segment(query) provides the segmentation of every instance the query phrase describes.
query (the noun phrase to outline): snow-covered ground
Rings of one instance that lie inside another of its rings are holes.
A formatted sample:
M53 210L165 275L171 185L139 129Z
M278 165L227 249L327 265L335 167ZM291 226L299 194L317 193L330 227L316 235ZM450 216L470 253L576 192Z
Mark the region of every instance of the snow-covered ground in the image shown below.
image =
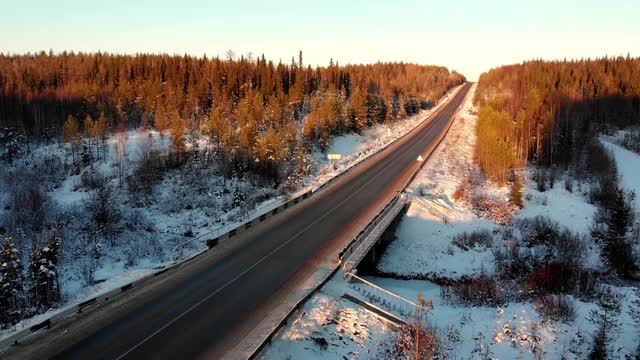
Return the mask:
M370 156L413 129L456 94L462 85L453 89L440 99L436 105L430 109L421 111L417 114L397 123L389 124L378 124L364 130L362 134L357 134L353 133L339 136L333 138L330 146L325 153L318 151L314 152L313 157L315 161L316 169L311 176L306 179L306 184L311 185L316 185L321 184L343 172L358 162ZM333 160L327 160L326 154L341 154L341 159L337 161Z
M131 198L124 180L133 174L144 153L149 151L168 152L171 142L168 136L162 136L154 130L139 129L121 132L110 136L98 155L93 143L92 151L96 161L73 175L70 148L68 144L53 144L30 147L29 151L6 171L0 184L0 218L7 216L10 194L25 172L47 182L45 188L56 215L49 220L60 222L63 233L63 261L60 266L62 306L67 307L141 278L163 266L188 257L205 248L204 241L193 241L176 252L172 251L175 246L207 234L216 229L233 225L239 217L256 208L265 208L276 205L282 194L271 189L254 186L248 181L226 180L203 158L168 172L148 196L141 199ZM434 108L424 111L393 126L377 125L365 131L362 135L348 134L334 138L329 153L339 153L344 156L337 164L329 163L323 153L314 153L313 173L305 179L302 186L312 188L329 180L414 128L454 94L454 90L445 96ZM110 190L110 196L119 210L121 219L114 234L109 236L98 235L89 227L92 221L86 211L87 202L96 192L84 182L90 173L104 178ZM0 329L0 339L47 317L39 315L7 329ZM187 148L213 149L206 135L187 140ZM234 197L236 190L244 194L244 207L235 206ZM31 244L18 244L26 248ZM59 308L46 313L51 315Z
M607 149L614 155L620 178L620 182L626 191L631 191L635 192L636 196L640 196L640 155L624 148L621 146L606 139L601 141ZM636 211L640 210L637 205L636 207Z
M610 298L620 306L610 313L616 326L610 332L609 358L622 359L634 358L640 336L640 290L637 284L611 281L599 283L595 295L576 297L568 294L569 301L575 305L575 319L564 321L544 319L542 306L535 297L518 295L499 305L470 306L443 297L447 287L438 284L483 275L492 275L496 272L494 250L505 247L520 236L517 223L539 216L548 217L581 238L584 255L582 266L585 271L601 272L605 269L600 256L600 246L591 239L590 235L597 208L588 202L589 186L573 182L571 186L565 186L566 179L558 180L553 188L540 192L527 171L520 173L524 179L524 205L523 209L510 208L510 222L503 224L490 214L477 210L470 202L455 196L462 184L467 183L476 193L506 204L509 198L509 188L498 186L478 176L479 172L473 161L476 116L471 101L473 89L448 136L407 189L412 202L395 231L396 238L387 248L377 265L380 274L391 274L423 280L404 280L368 275L368 280L411 301L416 301L419 292L427 300L433 301L434 308L428 319L438 332L442 347L440 352L452 359L490 358L501 359L584 359L589 353L597 327L592 312L613 308ZM281 358L289 354L297 354L301 357L336 358L341 352L321 352L303 339L293 341L283 334L295 334L303 328L306 333L326 333L331 327L313 319L325 303L340 303L341 292L350 291L343 288L330 299L327 285L305 305L304 312L296 323L285 328L264 354L266 358ZM640 191L639 176L640 156L605 140L605 145L612 151L618 164L622 184L626 190ZM464 250L452 243L457 235L476 230L488 230L493 238L491 244ZM392 333L384 333L391 338L380 342L387 345L397 337Z
M474 191L504 203L508 201L509 187L500 187L488 181L480 180L480 173L473 160L476 115L471 101L475 86L470 93L447 137L406 191L413 196L409 209L396 230L397 241L392 242L378 264L378 269L383 272L418 278L444 278L453 279L493 273L493 249L489 247L478 247L467 251L451 244L456 235L484 229L495 233L499 231L492 219L474 209L467 201L455 201L455 194L461 183L473 181ZM541 194L532 182L527 182L524 193L525 207L514 215L514 220L534 217L540 215L551 218L571 230L584 235L590 233L596 207L586 201L586 190L578 187L571 194L560 183ZM589 253L588 260L597 263L598 254ZM501 245L497 240L495 246Z
M0 219L10 221L12 207L11 194L30 180L43 188L46 206L42 211L47 228L52 229L37 234L43 242L53 233L62 234L62 259L59 269L62 309L141 278L161 267L187 257L204 248L204 242L194 242L177 253L171 250L177 245L233 221L253 206L254 202L263 202L258 206L265 206L274 201L275 191L254 186L246 181L226 181L205 163L186 164L184 169L170 169L152 191L141 200L136 200L127 189L126 178L132 176L144 151L169 152L170 140L155 131L143 130L132 130L110 136L98 155L94 143L91 150L95 159L90 165L82 166L77 173L74 169L69 144L55 144L32 146L16 162L2 170L0 182ZM96 227L87 205L97 192L88 183L87 178L95 178L108 187L110 202L117 213L116 220L108 229ZM1 338L52 315L61 309L53 309L48 312L26 320L8 329L0 330ZM32 242L19 234L13 234L23 255L22 264L29 264L28 252ZM233 206L235 188L245 194L246 210ZM209 145L205 137L187 145L205 147Z
M311 297L305 304L301 310L296 313L287 326L280 330L272 339L271 344L261 353L259 359L379 359L384 350L392 346L396 330L383 322L378 316L342 297L343 294L352 292L340 276L336 276Z
M473 163L473 148L475 141L475 118L471 101L466 101L458 115L446 138L406 190L410 195L411 203L396 232L397 241L392 242L378 264L379 271L410 276L459 277L492 271L493 256L489 249L479 248L468 252L451 245L451 240L455 235L481 229L494 230L494 224L489 220L480 217L464 204L453 201L453 195L461 181L478 172ZM484 191L504 196L502 189L486 186ZM475 83L469 93L467 100L471 99L475 90Z
M489 353L493 359L584 359L591 345L591 337L595 330L595 325L590 319L591 311L600 308L597 304L576 300L576 318L572 323L556 322L543 319L535 308L540 305L528 302L509 303L503 306L479 306L471 307L452 304L441 297L441 287L428 281L418 280L398 280L386 278L369 277L368 280L407 299L416 299L420 292L425 299L433 302L433 310L427 319L436 329L447 349L442 350L448 353L449 359L480 359L482 354ZM640 301L640 292L637 288L610 286L609 291L620 294L622 299L616 334L613 338L611 359L625 359L625 355L633 355L640 329L633 318L634 304Z

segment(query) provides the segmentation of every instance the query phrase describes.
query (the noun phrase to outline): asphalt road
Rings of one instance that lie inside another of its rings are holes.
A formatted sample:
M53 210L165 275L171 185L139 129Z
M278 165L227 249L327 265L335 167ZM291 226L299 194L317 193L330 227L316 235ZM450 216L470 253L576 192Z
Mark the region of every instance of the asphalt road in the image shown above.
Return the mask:
M348 175L305 201L243 234L242 245L228 251L224 257L205 256L176 275L168 277L163 283L126 306L122 306L119 314L100 320L100 324L76 337L71 346L58 353L54 358L69 359L163 359L219 358L231 348L264 316L265 304L277 302L293 281L314 266L314 262L327 261L327 256L350 241L349 235L357 231L367 215L373 213L405 186L418 166L417 157L431 149L435 139L444 129L462 102L469 88L468 83L449 103L406 138L359 167Z

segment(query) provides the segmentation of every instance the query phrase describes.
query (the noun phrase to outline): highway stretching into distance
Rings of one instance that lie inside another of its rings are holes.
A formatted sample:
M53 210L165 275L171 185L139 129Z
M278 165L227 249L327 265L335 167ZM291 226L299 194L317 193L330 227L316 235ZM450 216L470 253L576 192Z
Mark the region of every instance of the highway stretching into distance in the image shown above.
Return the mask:
M447 129L450 121L464 100L471 84L466 84L449 101L410 134L309 198L226 242L234 244L217 247L157 281L145 289L137 290L125 299L62 329L49 330L58 333L53 340L44 339L37 351L26 354L17 352L16 356L52 357L63 359L163 359L220 358L231 349L285 297L289 289L305 279L319 266L336 260L335 256L385 203L405 187L420 164L416 159L421 155L425 157L433 150L439 134Z

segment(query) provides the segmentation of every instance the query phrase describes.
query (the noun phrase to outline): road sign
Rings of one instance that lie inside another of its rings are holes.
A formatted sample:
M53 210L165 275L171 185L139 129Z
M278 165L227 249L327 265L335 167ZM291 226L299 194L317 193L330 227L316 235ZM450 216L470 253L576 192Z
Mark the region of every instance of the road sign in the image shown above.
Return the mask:
M327 154L327 159L330 160L340 160L341 158L341 154Z
M420 154L419 157L417 159L418 162L423 162L424 160Z

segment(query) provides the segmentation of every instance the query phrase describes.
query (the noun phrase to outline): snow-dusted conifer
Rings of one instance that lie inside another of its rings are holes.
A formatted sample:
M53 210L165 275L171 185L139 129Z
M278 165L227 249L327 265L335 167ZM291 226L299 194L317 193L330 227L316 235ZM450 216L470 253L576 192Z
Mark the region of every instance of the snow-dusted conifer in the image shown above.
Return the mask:
M20 290L20 284L21 264L19 254L14 241L10 236L6 236L0 250L0 326L4 326L15 323L17 320L16 312L18 308L18 297Z

